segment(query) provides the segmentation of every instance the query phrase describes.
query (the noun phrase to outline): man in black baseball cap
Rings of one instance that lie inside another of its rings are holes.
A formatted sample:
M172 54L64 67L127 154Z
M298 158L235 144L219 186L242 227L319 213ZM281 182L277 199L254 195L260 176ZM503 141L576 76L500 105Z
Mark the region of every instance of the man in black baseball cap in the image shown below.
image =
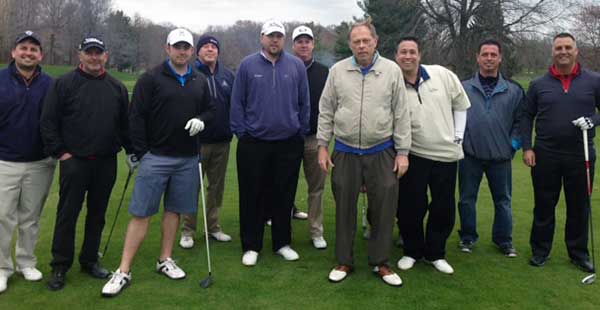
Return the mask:
M33 43L39 46L41 51L41 39L34 32L30 30L26 30L18 35L14 43L14 46L16 46L20 43L24 41L29 40Z
M105 213L108 206L110 194L116 179L117 165L117 154L123 146L130 153L128 129L128 91L122 83L106 72L105 65L109 57L104 42L97 37L89 36L83 39L79 47L79 67L59 78L49 90L44 103L41 121L41 131L44 144L48 153L59 160L60 170L60 184L59 199L52 248L52 274L47 286L52 290L59 290L64 287L67 273L74 261L76 224L85 198L87 209L84 238L79 257L79 263L82 270L95 278L106 278L111 274L100 265L97 254L105 221ZM133 163L128 159L129 168L133 170Z

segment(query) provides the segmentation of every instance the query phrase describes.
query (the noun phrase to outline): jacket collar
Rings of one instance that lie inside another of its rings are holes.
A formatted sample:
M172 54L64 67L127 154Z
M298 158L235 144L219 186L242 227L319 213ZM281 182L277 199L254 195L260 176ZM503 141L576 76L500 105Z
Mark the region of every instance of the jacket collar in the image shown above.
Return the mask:
M361 68L359 64L356 61L355 57L351 56L345 67L345 70L350 71L354 71L361 72ZM374 71L377 75L381 73L381 69L379 67L380 62L379 59L379 55L378 51L376 51L372 62L370 66L369 72Z
M162 70L163 74L170 76L174 78L178 78L177 77L174 71L169 63L169 61L168 59L163 62ZM188 72L183 76L188 76L191 78L195 77L196 75L195 71L192 68L192 66L188 65Z
M494 90L492 93L492 95L497 93L506 91L508 88L508 83L501 73L499 71L498 74L498 81ZM485 91L484 91L480 81L480 73L478 72L469 80L470 84L478 90L485 96Z
M214 74L212 73L211 72L209 67L203 63L198 59L196 59L195 62L195 66L197 70L209 76L215 75L213 76L215 76L218 74L220 65L218 61L216 62Z
M8 68L13 76L26 85L31 85L32 82L38 78L42 71L41 65L37 65L35 70L30 79L26 79L18 70L16 66L14 59L13 61L11 61L8 67Z

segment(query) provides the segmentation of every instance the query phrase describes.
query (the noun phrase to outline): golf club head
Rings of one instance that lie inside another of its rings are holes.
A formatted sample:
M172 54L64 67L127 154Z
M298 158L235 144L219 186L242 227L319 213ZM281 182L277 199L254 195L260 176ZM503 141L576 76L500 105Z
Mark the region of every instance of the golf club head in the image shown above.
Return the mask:
M584 278L581 280L582 284L590 285L590 284L594 283L596 278L596 273L589 275Z
M214 281L213 280L212 276L208 276L208 277L200 281L200 286L205 289L211 286Z

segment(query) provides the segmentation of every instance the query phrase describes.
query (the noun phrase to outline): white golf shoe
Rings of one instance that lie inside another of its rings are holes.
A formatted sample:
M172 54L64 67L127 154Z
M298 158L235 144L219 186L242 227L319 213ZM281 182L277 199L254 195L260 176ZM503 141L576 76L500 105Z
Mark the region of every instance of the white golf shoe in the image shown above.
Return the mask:
M20 272L27 281L38 281L42 280L43 276L42 274L37 268L33 267L27 267L22 269L21 269L17 272Z
M339 265L330 271L330 272L328 276L329 281L333 283L338 283L344 280L353 270L351 266L343 265Z
M450 274L449 275L454 273L454 270L450 264L444 259L440 259L429 262L439 271L446 274Z
M0 293L1 293L7 290L7 287L8 277L4 275L0 275Z
M417 261L413 258L409 256L403 256L397 263L397 267L402 270L408 270L412 268L416 262Z
M180 240L179 243L180 247L184 248L185 249L189 249L193 247L194 245L194 240L192 236L190 236L182 235Z
M156 271L165 275L169 278L175 280L177 280L185 278L186 274L175 262L175 261L168 257L163 262L157 261L156 266Z
M316 237L312 239L313 246L317 249L321 250L327 248L327 243L325 239L321 236L320 237Z
M373 268L373 272L379 276L382 280L385 283L391 286L398 287L402 286L403 283L402 280L398 274L394 272L391 268L386 265L381 265L383 266L376 266Z
M242 264L245 266L255 266L257 262L258 256L259 253L255 251L250 250L245 252L244 253L242 259Z
M290 261L294 261L299 259L299 256L297 252L292 249L289 245L286 245L279 249L276 253L282 256L285 260Z
M118 268L112 275L108 282L104 286L102 289L102 297L112 297L117 295L130 284L132 277L131 272L127 273L122 272Z
M232 239L233 238L229 235L221 231L217 231L219 232L210 233L210 236L217 241L222 242L230 242Z

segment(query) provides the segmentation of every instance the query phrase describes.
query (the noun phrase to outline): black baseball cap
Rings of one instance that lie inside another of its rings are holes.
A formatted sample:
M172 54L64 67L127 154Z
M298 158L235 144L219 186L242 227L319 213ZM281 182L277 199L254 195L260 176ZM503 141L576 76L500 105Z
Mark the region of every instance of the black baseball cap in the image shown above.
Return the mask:
M35 43L41 47L41 40L34 32L30 30L27 30L21 33L16 37L14 45L16 46L18 44L28 39L32 40Z
M106 51L106 47L104 42L99 38L95 36L88 36L83 39L79 46L79 51L84 51L90 48L94 47L99 49L103 52Z

